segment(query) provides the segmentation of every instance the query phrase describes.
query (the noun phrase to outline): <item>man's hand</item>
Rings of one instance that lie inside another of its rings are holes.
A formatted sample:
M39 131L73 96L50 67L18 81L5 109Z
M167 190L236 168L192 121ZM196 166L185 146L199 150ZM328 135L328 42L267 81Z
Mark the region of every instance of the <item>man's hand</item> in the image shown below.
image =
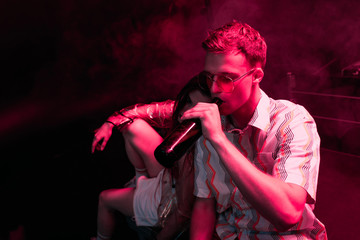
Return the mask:
M181 120L197 118L200 119L202 126L202 132L205 138L206 138L211 141L212 139L216 139L220 136L224 136L221 125L220 115L218 107L215 103L207 103L199 102L192 108L184 112L181 118Z
M100 129L95 130L95 134L93 139L91 152L94 153L95 149L98 151L103 151L108 141L112 134L112 130L114 126L113 124L106 122L99 128Z

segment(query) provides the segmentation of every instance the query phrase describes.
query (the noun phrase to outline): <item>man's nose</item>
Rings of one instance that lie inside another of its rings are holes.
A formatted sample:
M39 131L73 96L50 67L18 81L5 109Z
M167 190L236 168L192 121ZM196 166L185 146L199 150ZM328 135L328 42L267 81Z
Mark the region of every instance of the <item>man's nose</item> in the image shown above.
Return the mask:
M218 84L217 81L212 81L211 87L210 88L210 92L213 93L221 93L222 91L222 90Z

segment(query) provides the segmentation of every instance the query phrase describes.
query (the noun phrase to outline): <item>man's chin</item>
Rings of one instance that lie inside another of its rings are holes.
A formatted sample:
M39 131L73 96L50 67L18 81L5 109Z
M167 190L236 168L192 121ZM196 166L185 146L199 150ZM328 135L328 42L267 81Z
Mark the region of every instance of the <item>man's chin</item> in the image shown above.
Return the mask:
M226 116L231 114L231 112L229 110L225 109L224 109L220 107L219 111L220 115Z

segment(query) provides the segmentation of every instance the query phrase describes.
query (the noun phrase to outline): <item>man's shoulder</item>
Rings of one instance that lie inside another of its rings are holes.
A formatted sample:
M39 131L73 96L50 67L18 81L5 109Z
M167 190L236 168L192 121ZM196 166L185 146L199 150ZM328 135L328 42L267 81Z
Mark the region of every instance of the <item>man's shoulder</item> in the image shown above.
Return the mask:
M313 119L311 115L305 107L299 104L297 104L288 100L283 99L279 99L275 100L270 98L270 119L273 120L279 119L284 119L284 117L289 118L296 119L300 119L310 121L308 120L313 121Z

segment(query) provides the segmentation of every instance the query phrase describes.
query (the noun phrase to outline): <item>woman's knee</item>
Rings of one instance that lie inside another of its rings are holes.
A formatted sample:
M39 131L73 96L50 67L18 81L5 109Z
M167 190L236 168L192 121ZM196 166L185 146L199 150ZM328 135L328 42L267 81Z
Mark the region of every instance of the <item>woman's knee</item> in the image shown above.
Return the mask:
M107 206L111 204L118 194L118 192L121 190L119 189L106 189L108 190L103 190L99 195L99 205Z
M107 190L103 190L99 195L99 204L105 204L109 198L110 192L111 190L109 189Z
M107 209L111 211L114 210L120 211L122 213L127 215L132 213L132 208L134 193L134 188L123 188L121 189L111 189L102 191L99 196L99 203L98 207L101 209Z
M124 137L131 137L135 135L141 134L146 128L151 128L151 126L145 121L141 119L135 119L134 121L122 130L122 133Z

